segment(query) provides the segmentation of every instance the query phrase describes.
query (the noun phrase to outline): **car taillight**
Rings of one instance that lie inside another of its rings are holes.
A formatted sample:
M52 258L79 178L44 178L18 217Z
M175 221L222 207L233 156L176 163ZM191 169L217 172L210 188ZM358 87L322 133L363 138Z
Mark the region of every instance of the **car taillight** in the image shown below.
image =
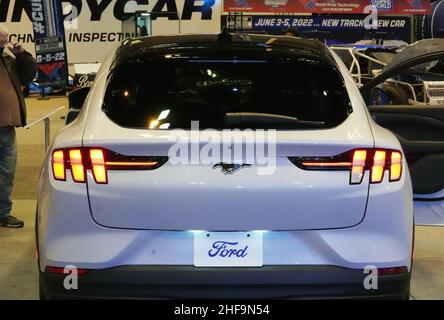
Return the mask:
M356 185L362 183L364 177L365 171L370 171L370 183L381 183L384 179L386 169L389 171L389 182L400 181L402 174L402 153L396 150L380 149L361 149L353 150L339 155L327 157L289 157L290 161L301 169L306 170L339 171L350 171L350 184Z
M74 150L69 150L69 160L71 168L72 177L75 182L85 182L86 178L85 177L85 168L83 160L82 153L80 149L72 149Z
M351 171L350 182L352 184L361 184L364 176L366 163L367 154L367 150L355 150L353 154L353 159Z
M405 266L401 266L403 267L382 268L378 268L378 275L381 276L393 275L404 274L409 272L407 267Z
M393 151L391 155L390 168L390 181L395 182L393 181L398 181L401 179L402 173L402 156L401 152Z
M62 150L58 150L53 152L52 161L53 174L55 179L58 180L65 181L66 179L65 161L64 156L64 151Z
M386 167L386 151L377 150L374 152L373 163L371 169L371 182L374 183L379 183L383 181L385 169Z
M91 170L96 183L101 184L108 184L108 171L113 170L153 170L159 168L168 161L168 157L127 156L102 148L66 148L53 151L52 156L52 167L54 179L61 181L66 181L66 170L70 170L74 182L83 183L87 181L86 170Z
M106 184L108 181L107 175L107 171L105 161L103 150L99 149L91 149L90 152L90 156L93 174L96 183L102 184Z

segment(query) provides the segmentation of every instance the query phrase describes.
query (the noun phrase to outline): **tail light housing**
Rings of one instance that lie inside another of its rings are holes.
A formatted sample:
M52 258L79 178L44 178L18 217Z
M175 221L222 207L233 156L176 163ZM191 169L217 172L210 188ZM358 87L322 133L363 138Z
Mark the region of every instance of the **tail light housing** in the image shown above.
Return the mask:
M112 170L153 170L159 168L168 161L168 157L134 156L123 155L103 148L66 148L64 149L57 149L52 152L52 169L54 179L60 181L66 181L67 171L71 171L72 180L77 183L86 183L88 169L92 172L96 184L108 184L108 172Z
M298 167L304 170L319 171L350 171L350 184L354 185L362 183L366 171L370 171L370 183L374 184L383 182L387 170L389 177L389 182L395 182L401 179L403 170L402 155L401 151L388 149L378 149L369 148L365 149L356 149L335 156L325 157L289 157L290 161Z

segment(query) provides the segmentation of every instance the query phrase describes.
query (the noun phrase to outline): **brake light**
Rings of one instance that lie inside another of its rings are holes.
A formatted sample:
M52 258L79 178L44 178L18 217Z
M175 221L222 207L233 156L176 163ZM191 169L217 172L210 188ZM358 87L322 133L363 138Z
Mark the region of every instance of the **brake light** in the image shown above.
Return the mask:
M159 168L168 161L168 157L158 157L132 156L122 155L103 148L68 148L64 149L55 150L52 155L52 166L54 178L60 181L66 181L66 170L70 170L74 182L81 183L85 183L87 179L86 171L91 170L96 183L101 184L108 184L108 171L113 170L153 170Z
M390 180L391 182L398 181L401 179L402 173L402 154L399 152L395 151L391 153L390 172Z
M83 164L82 154L81 150L77 149L73 149L75 150L69 150L69 156L71 168L72 177L75 182L85 182L85 168Z
M107 173L104 156L103 151L100 149L91 149L90 151L90 155L92 167L93 175L96 182L97 183L102 184L106 184L108 179L107 178Z
M53 174L55 179L58 180L65 181L66 179L65 161L64 156L64 152L61 150L53 152L52 162Z
M364 176L366 163L367 154L367 150L355 150L353 154L353 159L351 171L350 183L353 184L361 184Z
M367 148L367 149L357 149L334 156L326 157L289 157L290 161L301 169L306 170L339 171L350 171L350 184L357 185L362 183L366 171L370 171L370 183L381 183L384 179L385 171L389 169L389 182L400 181L402 174L402 152L395 150Z
M384 151L376 150L374 156L372 169L371 167L371 182L374 183L379 183L383 181L386 164L386 152Z

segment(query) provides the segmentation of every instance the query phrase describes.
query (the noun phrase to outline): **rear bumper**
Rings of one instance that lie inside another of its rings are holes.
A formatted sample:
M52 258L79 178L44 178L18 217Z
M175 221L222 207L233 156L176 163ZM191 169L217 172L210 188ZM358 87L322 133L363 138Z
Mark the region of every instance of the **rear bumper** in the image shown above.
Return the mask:
M65 276L46 273L40 273L40 284L43 295L47 299L337 299L404 299L409 296L410 284L410 273L378 277L378 290L365 290L364 285L364 279L367 275L361 270L329 266L268 266L261 268L196 268L192 266L128 266L102 270L93 270L84 275L79 277L78 290L65 290L63 284Z

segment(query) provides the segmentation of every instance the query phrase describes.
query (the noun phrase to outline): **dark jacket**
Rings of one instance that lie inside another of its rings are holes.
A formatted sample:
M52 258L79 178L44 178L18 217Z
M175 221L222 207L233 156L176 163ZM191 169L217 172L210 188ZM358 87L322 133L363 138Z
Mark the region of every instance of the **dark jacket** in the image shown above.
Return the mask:
M22 126L26 126L26 117L27 115L25 102L22 87L27 85L36 77L37 67L36 60L32 56L32 55L26 52L22 52L24 53L17 54L15 58L5 53L4 52L1 58L4 63L5 67L8 72L13 85L17 93L18 98L19 102Z

